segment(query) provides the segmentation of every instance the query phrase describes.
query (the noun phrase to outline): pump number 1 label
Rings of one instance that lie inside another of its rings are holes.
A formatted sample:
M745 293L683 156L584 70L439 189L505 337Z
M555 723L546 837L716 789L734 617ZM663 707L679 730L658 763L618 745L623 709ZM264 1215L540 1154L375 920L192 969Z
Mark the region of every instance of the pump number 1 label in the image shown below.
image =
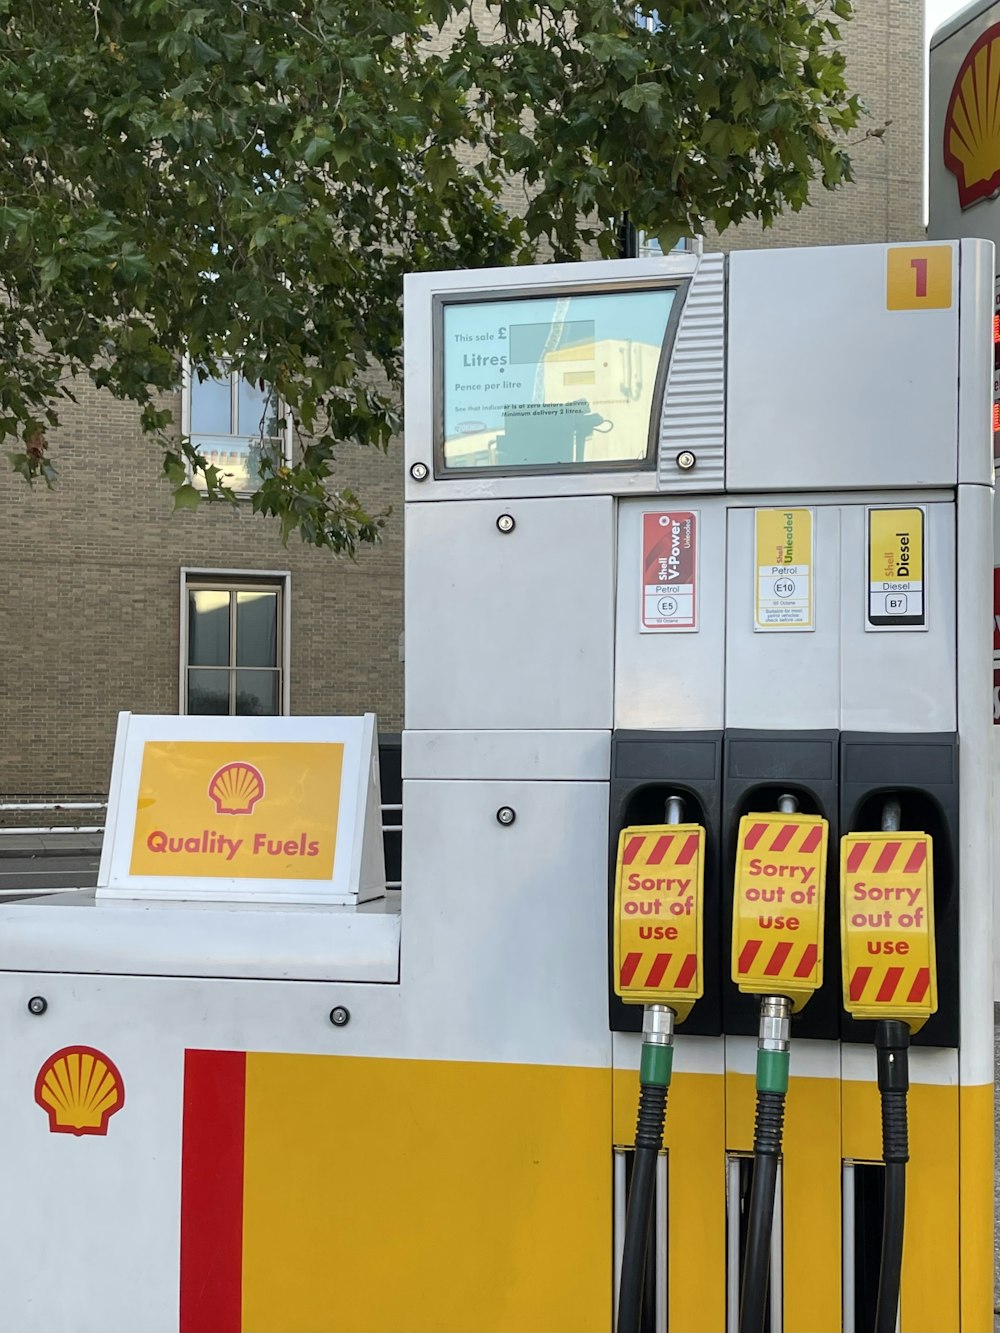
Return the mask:
M756 582L754 631L810 631L814 629L813 608L813 512L809 509L757 509L755 513Z

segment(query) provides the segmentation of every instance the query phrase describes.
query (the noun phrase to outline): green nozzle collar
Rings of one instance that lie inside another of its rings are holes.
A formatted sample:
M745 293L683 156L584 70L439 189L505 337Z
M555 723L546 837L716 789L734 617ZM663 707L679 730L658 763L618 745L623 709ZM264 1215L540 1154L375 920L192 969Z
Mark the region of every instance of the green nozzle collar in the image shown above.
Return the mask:
M673 1051L672 1045L653 1044L644 1042L641 1049L640 1072L640 1083L669 1087L671 1078Z
M783 1094L787 1093L789 1078L789 1053L785 1051L758 1050L756 1070L756 1088L758 1092L767 1092Z

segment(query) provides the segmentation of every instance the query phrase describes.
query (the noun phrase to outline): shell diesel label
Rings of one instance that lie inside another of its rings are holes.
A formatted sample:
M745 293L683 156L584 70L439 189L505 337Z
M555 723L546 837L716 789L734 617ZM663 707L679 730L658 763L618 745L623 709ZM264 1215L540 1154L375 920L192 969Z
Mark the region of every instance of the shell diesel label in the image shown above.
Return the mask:
M971 47L958 72L946 112L943 149L945 166L957 179L960 208L964 211L981 200L993 198L1000 189L1000 23L986 30Z
M109 1118L123 1107L125 1099L124 1083L118 1069L108 1056L90 1046L63 1047L47 1059L38 1072L34 1090L35 1101L48 1116L50 1132L77 1135L107 1135Z
M796 1011L822 983L823 961L823 915L828 829L827 821L819 816L752 812L740 820L735 881L732 977L743 993L787 995Z
M703 992L702 954L704 851L705 829L695 824L661 825L624 828L619 839L616 879L614 974L616 992L623 1000L633 1003L670 1005L682 1019Z
M144 744L130 867L132 875L190 876L212 878L330 879L332 873L336 840L344 746L340 743L276 742L225 743L219 742L148 742Z
M926 624L924 588L924 514L921 508L902 509L869 509L868 514L869 570L868 624L873 627L922 627Z
M911 832L847 834L841 841L841 922L844 1006L854 1017L866 1019L895 1018L907 1021L915 1032L937 1009L933 892L932 839L926 834Z

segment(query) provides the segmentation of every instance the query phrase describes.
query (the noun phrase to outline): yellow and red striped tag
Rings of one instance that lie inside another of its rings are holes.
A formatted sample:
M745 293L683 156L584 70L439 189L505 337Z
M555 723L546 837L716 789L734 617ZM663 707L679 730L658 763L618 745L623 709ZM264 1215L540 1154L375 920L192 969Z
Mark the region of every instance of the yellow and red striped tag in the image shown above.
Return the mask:
M791 1000L796 1011L823 982L823 912L828 825L822 817L809 815L751 813L740 820L734 894L734 920L732 950L732 974L734 982L746 993L784 995Z
M668 1004L682 1021L704 990L702 962L702 922L704 829L696 824L630 827L622 831L619 840L616 879L614 961L614 983L617 994L627 1003Z
M933 896L933 853L931 836L917 832L849 833L841 840L841 922L844 1006L853 1016L864 1019L897 1018L907 1022L915 1032L937 1008Z

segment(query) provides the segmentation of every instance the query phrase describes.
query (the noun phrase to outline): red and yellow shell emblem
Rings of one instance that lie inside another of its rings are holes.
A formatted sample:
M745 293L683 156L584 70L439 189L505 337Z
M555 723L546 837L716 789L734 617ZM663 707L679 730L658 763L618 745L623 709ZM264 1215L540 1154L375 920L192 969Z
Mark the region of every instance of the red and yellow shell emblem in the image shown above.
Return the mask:
M960 205L963 210L1000 192L1000 23L989 28L973 45L963 61L952 90L945 121L944 138L944 159L946 167L957 179Z
M249 814L264 794L264 780L258 769L250 764L240 761L227 764L216 772L209 783L208 794L215 803L217 813L234 815Z
M50 1132L79 1135L106 1135L109 1118L123 1107L125 1099L124 1083L119 1071L110 1058L92 1047L78 1045L62 1048L47 1059L37 1074L34 1092L35 1101L48 1114Z

